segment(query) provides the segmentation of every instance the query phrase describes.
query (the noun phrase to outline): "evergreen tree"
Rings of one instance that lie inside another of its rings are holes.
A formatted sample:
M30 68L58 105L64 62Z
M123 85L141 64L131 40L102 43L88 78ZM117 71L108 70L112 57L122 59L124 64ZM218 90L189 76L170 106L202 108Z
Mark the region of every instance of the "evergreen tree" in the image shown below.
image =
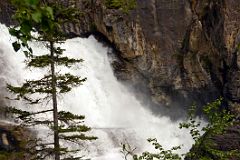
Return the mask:
M80 14L77 10L72 7L65 7L58 1L50 2L52 1L26 0L12 0L13 5L17 8L13 18L18 22L18 25L10 28L9 29L10 34L16 37L17 41L12 44L14 49L16 52L20 49L24 52L26 59L26 66L30 68L39 68L43 70L47 67L49 71L42 78L35 80L27 80L20 86L13 86L8 84L7 88L13 93L16 94L15 100L19 100L21 99L32 105L33 105L45 102L50 99L52 103L52 107L41 111L31 112L14 108L10 108L10 111L18 115L17 118L21 119L23 125L48 125L53 131L54 139L52 143L43 144L42 142L38 143L38 147L36 149L36 159L44 159L49 156L54 156L56 160L60 160L62 156L66 159L67 154L69 157L70 152L76 152L79 150L70 150L66 147L60 146L59 141L64 140L77 143L81 140L93 140L97 138L83 134L91 129L83 124L84 116L76 115L69 112L62 111L58 111L58 95L69 92L74 87L81 85L86 79L67 73L62 74L56 71L56 66L61 66L70 68L83 60L71 58L64 56L64 50L59 46L67 39L62 29L63 23L75 22ZM36 55L29 45L30 41L42 42L49 52L41 55ZM41 120L37 119L37 115L52 112L53 120ZM71 159L80 159L80 157L74 157L70 156Z

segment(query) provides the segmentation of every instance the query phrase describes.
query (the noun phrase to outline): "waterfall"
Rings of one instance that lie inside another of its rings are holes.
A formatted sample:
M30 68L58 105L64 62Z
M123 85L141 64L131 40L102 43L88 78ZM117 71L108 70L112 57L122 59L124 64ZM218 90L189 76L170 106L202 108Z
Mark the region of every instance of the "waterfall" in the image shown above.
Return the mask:
M148 138L157 138L160 143L167 149L177 145L183 145L181 153L188 151L193 142L187 130L182 130L178 129L178 122L171 121L169 117L163 115L159 116L153 115L147 106L143 106L129 90L115 78L111 67L110 60L107 53L112 49L105 47L92 36L88 38L75 38L67 40L65 44L61 46L66 49L66 54L71 57L78 58L82 58L84 61L80 66L70 71L82 77L87 77L87 81L82 86L73 89L70 93L59 97L59 106L61 110L67 110L77 114L86 115L85 123L92 128L92 134L98 137L98 140L86 144L86 156L96 160L123 160L123 156L120 152L121 148L121 143L129 143L132 147L136 147L138 152L152 149L151 145L145 140ZM27 71L23 62L24 58L23 54L14 52L11 45L14 38L9 35L7 29L4 25L0 25L0 69L1 71L0 76L1 80L0 84L1 90L6 82L14 84L20 84L25 78L29 79L38 77L41 71ZM46 51L39 43L32 43L33 50L39 53ZM62 67L61 71L66 70ZM40 135L45 133L39 132Z

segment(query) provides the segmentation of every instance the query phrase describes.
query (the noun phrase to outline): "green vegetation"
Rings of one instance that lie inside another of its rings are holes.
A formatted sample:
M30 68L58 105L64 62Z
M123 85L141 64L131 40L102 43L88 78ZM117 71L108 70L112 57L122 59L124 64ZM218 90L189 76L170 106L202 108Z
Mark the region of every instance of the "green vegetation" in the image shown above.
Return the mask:
M196 115L196 106L193 106L189 111L189 116L186 122L180 124L179 128L185 128L189 129L191 135L195 142L190 152L186 154L182 155L177 154L173 152L182 148L180 146L176 146L169 150L165 150L161 145L156 139L147 139L153 145L156 150L153 154L149 152L147 150L140 155L133 154L135 149L131 149L130 145L123 144L122 152L125 156L125 159L127 160L129 156L135 160L152 160L156 159L161 160L180 160L184 157L191 160L227 160L233 157L240 159L240 155L239 150L223 151L216 149L214 142L212 138L214 136L223 134L227 128L235 124L235 123L239 123L230 112L225 109L221 109L222 98L210 103L203 107L203 112L206 116L208 120L208 125L199 129L201 125L201 122L195 119ZM202 136L201 132L205 132Z
M126 160L128 159L128 156L132 156L132 159L135 160L152 160L156 159L163 160L181 160L181 156L173 152L182 148L180 146L172 147L171 149L167 150L164 149L160 143L158 143L157 139L154 138L154 139L149 138L148 141L148 142L152 144L156 150L154 153L153 153L146 151L139 155L134 154L134 150L136 149L131 149L130 145L126 145L126 144L123 145L122 152L125 156L124 155L125 159Z
M105 6L106 4L107 8L112 9L119 9L126 13L128 13L128 11L134 9L136 6L136 0L105 0Z
M36 125L46 125L53 130L54 140L44 144L42 140L36 139L36 146L35 159L44 159L54 156L55 160L60 160L61 158L80 159L82 157L73 157L70 153L78 152L80 150L69 150L68 147L61 146L59 142L62 140L77 143L82 140L95 140L97 137L84 135L91 129L83 124L82 124L85 117L67 112L58 110L58 101L57 96L71 91L72 87L76 87L82 84L86 79L71 74L58 71L56 67L65 67L70 68L83 61L82 59L75 59L64 56L64 49L61 48L61 44L66 40L66 37L62 30L62 24L69 22L76 22L80 14L77 10L71 7L67 8L62 5L59 1L45 3L38 0L12 0L13 4L17 9L13 18L18 22L17 26L9 28L10 35L17 37L17 41L12 44L15 51L17 52L21 49L24 53L26 58L26 66L31 69L40 69L47 72L39 79L35 80L27 80L20 86L7 85L8 90L16 95L15 100L23 100L32 107L39 103L43 108L39 111L32 112L15 108L16 107L9 107L9 112L14 113L18 119L20 119L23 125L31 126ZM48 53L43 53L40 55L36 55L28 43L32 41L40 42L48 49ZM40 114L52 113L52 119L45 119L39 118ZM44 102L48 107L47 109L43 107ZM50 108L48 101L51 101L52 106ZM39 105L35 107L39 110Z
M240 156L239 151L234 150L228 151L223 151L216 148L216 145L212 137L224 134L226 129L232 126L237 123L239 123L237 119L235 119L235 116L225 109L221 109L222 102L222 98L208 104L203 108L203 112L206 116L208 120L208 125L204 127L200 130L205 132L205 134L201 136L200 135L200 131L198 128L200 124L200 122L195 121L193 117L194 117L194 108L190 113L190 114L188 122L180 124L180 128L188 128L190 129L190 133L195 141L195 142L192 149L188 154L187 152L186 156L188 159L205 160L216 160L214 159L223 160L227 160L233 157L237 157L240 158Z

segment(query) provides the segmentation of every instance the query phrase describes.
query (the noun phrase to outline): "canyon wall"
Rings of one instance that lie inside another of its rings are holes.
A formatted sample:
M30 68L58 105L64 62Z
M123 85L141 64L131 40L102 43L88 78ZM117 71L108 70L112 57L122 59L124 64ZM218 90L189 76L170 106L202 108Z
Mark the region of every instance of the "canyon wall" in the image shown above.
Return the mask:
M73 36L84 36L93 33L97 33L102 35L115 46L119 60L113 63L118 78L127 81L131 82L138 92L146 92L151 95L153 102L166 106L181 105L188 105L194 102L205 103L220 96L224 97L235 105L240 99L239 59L237 47L240 40L239 28L240 30L240 8L239 3L235 0L147 0L137 0L136 8L127 13L119 9L109 9L104 4L104 0L81 0L77 1L67 0L61 0L66 5L74 5L84 12L79 24L67 24L63 26L65 32ZM10 20L12 9L7 0L2 0L0 3L1 10L0 21L9 24L14 23Z
M120 79L132 81L139 90L140 93L142 87L151 95L154 102L167 106L171 106L176 104L188 105L194 102L205 103L220 96L225 97L229 102L238 103L240 97L239 64L238 51L237 47L240 42L240 37L239 33L240 25L240 8L239 3L235 0L224 1L220 0L137 0L137 5L135 9L131 10L127 13L122 12L121 9L108 9L104 4L104 0L99 0L83 1L74 4L86 13L82 20L81 31L74 24L67 24L65 28L69 33L75 33L79 35L84 33L99 32L103 35L119 50L118 55L122 62L115 62L116 74Z

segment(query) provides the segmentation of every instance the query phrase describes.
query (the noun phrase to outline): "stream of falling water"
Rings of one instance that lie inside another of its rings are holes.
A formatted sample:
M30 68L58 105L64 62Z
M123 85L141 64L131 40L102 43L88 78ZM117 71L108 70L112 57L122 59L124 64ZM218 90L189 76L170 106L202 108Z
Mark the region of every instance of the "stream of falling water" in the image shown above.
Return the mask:
M79 75L83 77L87 77L87 81L81 86L73 89L70 93L59 97L60 109L70 111L76 114L86 115L85 123L89 126L93 128L91 133L98 137L98 140L86 144L85 148L86 152L84 154L94 160L123 160L123 156L120 152L121 148L121 143L128 143L137 148L139 152L152 149L151 145L145 140L148 138L157 138L160 143L166 148L170 148L174 146L185 144L182 148L181 153L188 151L191 146L192 142L191 138L187 131L178 129L178 122L173 122L166 116L155 116L149 111L147 106L143 106L129 90L115 78L111 67L109 58L107 54L110 50L97 41L94 37L90 36L88 39L80 38L69 39L61 46L66 49L66 53L71 57L85 59L79 68L75 68L75 70L71 70L72 73ZM1 89L4 90L3 85L6 82L14 84L20 84L25 79L35 78L39 76L42 71L29 71L25 69L23 62L24 58L23 54L14 52L12 48L11 44L14 39L8 33L7 29L4 25L0 25L0 71ZM37 53L45 52L42 45L33 42L33 50ZM39 131L39 137L45 134Z

